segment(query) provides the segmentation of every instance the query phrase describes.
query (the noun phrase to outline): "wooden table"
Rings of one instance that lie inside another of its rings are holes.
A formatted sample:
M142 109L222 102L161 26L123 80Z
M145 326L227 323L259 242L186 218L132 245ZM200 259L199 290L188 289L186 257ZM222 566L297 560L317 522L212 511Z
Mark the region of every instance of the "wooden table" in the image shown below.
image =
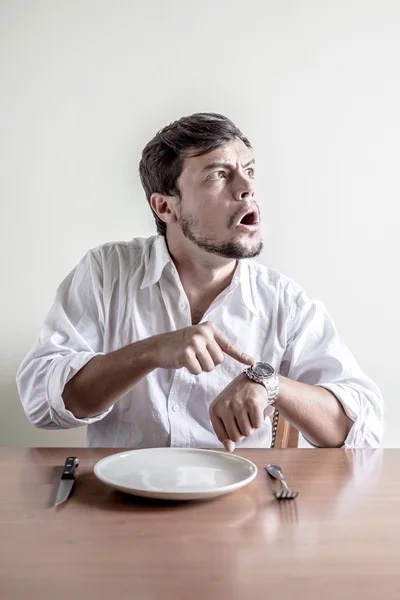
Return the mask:
M260 469L257 478L246 487L229 495L205 502L173 503L136 499L113 490L96 479L92 471L97 460L118 450L112 449L34 449L0 448L0 596L2 600L92 599L189 600L285 599L400 600L400 450L244 450L236 452L255 462ZM71 498L55 510L53 506L62 466L67 455L77 455L80 459L79 473ZM291 486L300 492L296 501L277 502L272 495L273 486L262 467L272 462L281 464Z

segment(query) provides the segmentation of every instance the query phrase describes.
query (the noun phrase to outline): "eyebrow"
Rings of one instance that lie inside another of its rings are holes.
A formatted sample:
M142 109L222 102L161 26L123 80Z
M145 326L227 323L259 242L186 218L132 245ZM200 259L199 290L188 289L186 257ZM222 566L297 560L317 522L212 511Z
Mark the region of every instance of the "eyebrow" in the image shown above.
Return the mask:
M213 169L218 168L225 168L229 170L233 170L235 168L232 164L220 161L216 161L214 162L209 164L205 166L202 170L204 171ZM245 164L242 164L242 168L246 168L251 165L255 163L255 159L253 158Z

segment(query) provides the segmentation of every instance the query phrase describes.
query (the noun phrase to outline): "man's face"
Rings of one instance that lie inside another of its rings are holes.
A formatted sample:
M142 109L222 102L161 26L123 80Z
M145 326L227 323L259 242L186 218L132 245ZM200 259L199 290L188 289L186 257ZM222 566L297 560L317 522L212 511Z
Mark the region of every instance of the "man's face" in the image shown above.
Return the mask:
M238 259L256 257L262 250L259 210L254 191L254 161L252 151L240 139L236 138L232 141L205 155L185 158L181 175L178 180L181 200L177 207L179 224L185 237L204 250L227 258Z

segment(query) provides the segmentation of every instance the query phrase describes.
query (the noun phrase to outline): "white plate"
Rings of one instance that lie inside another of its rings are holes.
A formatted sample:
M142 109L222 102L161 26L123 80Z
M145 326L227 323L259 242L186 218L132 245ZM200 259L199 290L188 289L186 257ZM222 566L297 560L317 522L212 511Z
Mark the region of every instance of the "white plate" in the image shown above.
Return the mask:
M152 498L175 500L184 500L210 498L231 492L251 482L257 474L257 467L250 461L239 456L217 451L196 449L170 448L149 448L122 452L103 458L94 465L94 473L103 482L121 491L131 494Z

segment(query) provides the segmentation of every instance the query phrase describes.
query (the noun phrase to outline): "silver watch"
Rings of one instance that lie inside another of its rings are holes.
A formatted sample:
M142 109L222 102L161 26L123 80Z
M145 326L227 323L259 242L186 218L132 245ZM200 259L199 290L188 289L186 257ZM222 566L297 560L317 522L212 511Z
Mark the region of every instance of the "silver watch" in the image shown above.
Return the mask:
M268 405L273 404L277 398L279 390L279 381L278 376L274 368L270 364L262 362L257 362L256 364L249 367L243 371L252 380L263 385L268 393Z

